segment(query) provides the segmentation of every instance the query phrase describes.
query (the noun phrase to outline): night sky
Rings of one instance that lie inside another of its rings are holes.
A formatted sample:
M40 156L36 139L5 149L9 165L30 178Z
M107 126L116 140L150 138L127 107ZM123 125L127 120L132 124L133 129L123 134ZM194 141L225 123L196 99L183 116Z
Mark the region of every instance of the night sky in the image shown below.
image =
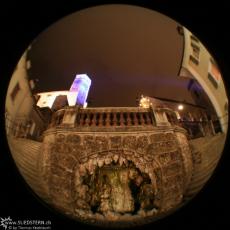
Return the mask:
M122 5L104 5L90 8L79 11L62 19L49 27L34 40L29 56L32 66L29 74L32 79L40 79L36 86L36 92L41 92L59 90L69 90L76 74L87 73L91 79L92 83L88 98L91 101L90 106L136 106L136 97L142 94L148 96L165 98L194 103L186 88L189 80L177 76L180 68L183 52L183 37L177 31L178 23L163 15L151 10L134 6Z

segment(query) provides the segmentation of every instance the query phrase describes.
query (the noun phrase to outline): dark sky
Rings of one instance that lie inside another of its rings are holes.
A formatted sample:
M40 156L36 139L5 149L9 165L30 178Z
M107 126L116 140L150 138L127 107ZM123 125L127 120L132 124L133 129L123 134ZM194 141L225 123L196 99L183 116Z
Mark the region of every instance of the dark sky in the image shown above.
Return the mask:
M37 92L60 90L68 90L70 87L76 74L86 73L90 76L92 83L88 98L92 101L91 106L135 106L136 97L141 94L178 100L180 101L185 100L189 102L193 102L186 89L189 80L181 78L177 76L180 68L183 51L183 38L177 31L178 23L161 14L151 10L134 6L122 5L106 5L94 7L79 11L62 19L48 28L41 34L37 38L34 42L29 55L31 60L32 66L30 74L31 78L38 78Z

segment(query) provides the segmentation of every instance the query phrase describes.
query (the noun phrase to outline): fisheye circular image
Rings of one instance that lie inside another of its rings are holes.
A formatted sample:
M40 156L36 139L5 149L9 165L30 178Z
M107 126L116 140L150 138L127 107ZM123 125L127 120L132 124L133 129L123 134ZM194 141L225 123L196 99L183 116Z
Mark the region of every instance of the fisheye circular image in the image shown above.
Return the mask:
M146 8L129 5L109 4L84 9L65 17L51 26L43 32L30 44L21 57L12 75L8 88L5 105L5 128L10 151L19 171L32 190L49 206L66 216L79 222L102 227L125 227L140 226L167 216L191 200L203 187L212 175L222 154L224 148L228 126L228 100L221 72L215 59L196 36L184 26L164 15Z

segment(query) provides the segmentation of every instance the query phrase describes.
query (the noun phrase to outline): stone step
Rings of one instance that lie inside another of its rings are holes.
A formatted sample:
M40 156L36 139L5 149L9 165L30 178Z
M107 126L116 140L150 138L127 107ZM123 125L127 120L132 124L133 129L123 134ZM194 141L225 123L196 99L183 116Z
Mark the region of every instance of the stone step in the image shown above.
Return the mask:
M207 174L198 180L192 182L192 185L188 188L190 189L186 192L186 196L190 196L189 195L197 192L198 191L205 185L212 175L213 174L208 174L207 172Z
M47 198L45 192L43 188L42 183L38 169L37 164L40 150L41 150L42 143L27 139L17 138L9 138L8 140L12 155L19 170L25 180L34 191L41 197L45 199Z
M39 149L30 149L29 146L25 149L17 148L17 144L19 143L14 143L14 146L12 146L13 157L17 163L21 165L23 169L26 168L30 169L31 173L35 173L36 176L37 174L37 172L35 170L37 162L37 156Z
M190 199L197 193L200 191L210 178L212 175L221 157L221 149L223 146L225 139L226 138L222 135L217 135L212 137L206 138L201 138L194 140L193 139L190 143L192 146L193 151L200 151L202 157L202 161L201 164L195 166L193 175L190 183L185 194L185 199L189 200Z
M207 178L208 177L210 177L215 169L218 163L218 160L214 160L213 162L210 162L210 164L203 168L199 168L193 176L191 180L191 182L189 186L189 188L193 188L192 187L197 185L198 183L202 184Z
M207 163L201 167L201 166L195 168L194 171L195 169L195 175L194 173L193 177L198 177L203 174L207 172L207 171L211 171L212 170L214 165L216 165L219 161L220 158L219 157L215 159L214 159L208 163Z
M214 162L214 164L210 165L208 169L203 171L198 174L196 174L196 175L192 177L191 182L196 183L194 182L199 182L201 180L206 178L207 176L212 175L212 174L215 169L217 165L217 162Z

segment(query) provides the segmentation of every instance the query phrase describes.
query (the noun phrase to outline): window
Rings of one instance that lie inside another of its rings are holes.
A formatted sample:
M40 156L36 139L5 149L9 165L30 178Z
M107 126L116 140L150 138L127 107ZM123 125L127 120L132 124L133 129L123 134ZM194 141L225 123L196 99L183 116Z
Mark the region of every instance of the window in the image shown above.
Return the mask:
M183 27L178 25L177 28L177 30L180 35L184 35Z
M194 56L190 55L189 58L189 63L191 63L191 62L196 65L200 64L199 63L199 62Z
M219 70L215 62L211 59L210 60L208 70L208 78L214 87L215 88L217 89L221 79L221 75Z
M209 72L208 74L208 78L214 87L215 88L217 89L218 88L218 84L217 83L213 77Z
M199 39L193 35L190 36L191 40L192 41L193 41L197 43L199 43Z
M197 90L194 90L194 93L197 98L200 98L200 96Z
M198 60L199 62L200 56L200 50L199 46L198 46L192 42L191 44L192 50L192 56Z
M200 47L199 40L193 35L190 36L191 48L191 53L189 57L189 64L193 64L198 65L200 60Z
M14 100L15 102L15 99L17 95L19 92L20 88L19 83L17 83L14 88L10 95L13 102Z

